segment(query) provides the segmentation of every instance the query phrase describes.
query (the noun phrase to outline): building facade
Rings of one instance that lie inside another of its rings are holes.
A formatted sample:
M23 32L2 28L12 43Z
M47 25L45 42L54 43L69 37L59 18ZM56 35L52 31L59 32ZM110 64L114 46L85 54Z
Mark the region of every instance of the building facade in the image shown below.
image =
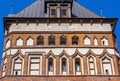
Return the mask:
M4 40L4 45L2 61L1 72L1 76L0 81L31 81L35 80L40 81L120 81L120 61L118 49L116 41L116 37L113 33L118 19L116 18L103 18L90 11L79 4L74 0L38 0L23 10L19 13L10 15L4 18L5 35Z

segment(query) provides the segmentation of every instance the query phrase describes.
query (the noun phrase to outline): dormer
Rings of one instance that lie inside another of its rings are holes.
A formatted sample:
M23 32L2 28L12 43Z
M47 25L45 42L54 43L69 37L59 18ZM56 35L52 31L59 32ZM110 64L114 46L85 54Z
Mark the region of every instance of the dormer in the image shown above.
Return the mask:
M45 0L45 12L49 18L70 18L71 17L71 13L73 0Z

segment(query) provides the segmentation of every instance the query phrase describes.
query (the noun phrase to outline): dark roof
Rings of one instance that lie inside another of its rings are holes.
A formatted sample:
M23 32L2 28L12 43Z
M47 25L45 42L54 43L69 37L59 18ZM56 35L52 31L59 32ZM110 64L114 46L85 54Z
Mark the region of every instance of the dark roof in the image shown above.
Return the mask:
M9 15L8 17L27 17L32 18L30 17L37 18L47 18L47 15L44 11L44 0L38 0L36 1L32 4L20 12L16 14ZM72 17L73 17L77 18L75 17L79 18L99 18L101 17L97 15L89 10L85 8L79 4L77 2L73 1L72 12Z

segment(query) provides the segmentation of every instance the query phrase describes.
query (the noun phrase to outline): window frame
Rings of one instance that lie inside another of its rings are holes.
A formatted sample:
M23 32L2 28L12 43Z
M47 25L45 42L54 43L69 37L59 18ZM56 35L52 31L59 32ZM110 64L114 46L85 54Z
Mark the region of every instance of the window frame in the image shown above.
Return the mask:
M37 46L42 45L44 45L44 37L40 35L40 36L37 37Z
M67 70L67 58L63 57L61 60L61 68L62 72L68 71ZM63 64L64 61L64 66Z
M60 36L60 45L66 45L67 43L67 37L63 35L64 36Z
M67 14L67 10L65 9L61 9L61 14L62 16L66 16Z
M95 60L93 56L89 56L88 59L89 71L89 75L96 75L96 71ZM91 70L94 70L94 74L91 74ZM93 64L93 68L91 68L91 62ZM91 57L93 60L94 61L90 61Z
M48 37L48 45L55 45L56 41L55 36L52 35Z
M51 56L49 59L48 57L48 72L53 72L54 70L54 60ZM52 69L50 69L49 64L50 63L52 62Z
M81 63L80 58L75 58L75 67L74 65L75 69L75 72L81 72L81 66L80 61ZM79 70L77 71L76 61L77 62L79 62Z
M40 74L40 62L41 64L40 60L41 62L40 57L30 57L30 58L29 62L30 60L29 64L30 62L29 66L30 64L29 69L29 75L33 75L31 73L31 71L39 71L39 76ZM32 65L33 64L38 64L39 65L39 69L31 69ZM32 59L39 59L39 62L32 62L31 63Z
M56 16L57 14L57 13L56 9L51 9L51 14L52 16Z
M102 63L102 67L103 75L111 75L115 74L113 72L114 67L113 69L112 63L112 59L111 59L107 57L103 57L105 58L101 59ZM107 69L109 74L106 74L106 71L104 67L104 64L109 64L111 69L111 74L110 73L108 69ZM110 61L108 62L102 62L106 59Z
M77 36L73 36L72 39L72 45L78 45L79 37Z
M12 64L14 64L13 67L13 75L18 75L22 75L22 70L23 60L22 59L18 57L19 58L14 59L14 63ZM21 66L21 68L19 69L15 69L15 65L18 64L22 65ZM15 62L17 60L20 59L22 61L20 62ZM18 74L18 71L20 71L20 74ZM15 71L15 74L14 73Z

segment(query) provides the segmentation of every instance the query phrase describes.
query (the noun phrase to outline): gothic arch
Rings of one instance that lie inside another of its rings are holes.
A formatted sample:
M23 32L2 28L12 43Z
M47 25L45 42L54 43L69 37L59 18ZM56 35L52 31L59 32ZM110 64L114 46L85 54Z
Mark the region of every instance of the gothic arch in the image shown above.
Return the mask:
M90 50L87 55L87 59L88 71L88 75L97 75L97 68L96 59L96 55Z
M73 60L73 71L74 75L80 75L84 74L83 60L82 56L83 58L83 56L79 51L77 48L75 52L72 56Z
M79 37L77 35L73 35L75 36L72 36L72 45L78 45L79 43Z
M50 35L49 37L48 35L48 45L55 45L56 43L56 39L54 35Z
M11 75L23 75L24 65L24 58L23 54L22 54L20 49L15 53L17 54L13 55L12 60L12 66Z
M86 35L84 38L84 45L91 45L91 38Z
M69 73L69 57L70 57L66 52L64 49L60 55L59 54L60 60L60 75L68 75ZM63 70L63 68L64 68L64 69Z
M30 35L26 40L26 45L34 45L34 40Z
M37 45L44 45L44 37L42 35L38 35L40 36L37 36Z
M21 37L18 37L16 40L16 46L23 46L24 41L23 40Z
M84 56L78 51L80 50L76 49L74 54L72 56L73 58L77 56L78 54L81 58L82 57Z
M20 55L23 59L24 57L24 56L21 51L21 49L17 49L19 50L14 54L12 58L14 58L18 56L19 57Z
M49 58L51 56L54 58L56 58L56 56L52 51L51 49L46 56L46 58Z
M65 57L69 58L70 57L64 49L63 50L61 53L60 55L59 53L59 57L67 56Z
M100 58L104 56L105 55L106 55L112 58L112 55L106 50L108 49L104 49L101 55L100 54Z
M88 57L90 55L94 56L95 58L96 56L96 55L90 48L86 55Z
M67 43L67 36L63 35L61 36L60 37L60 45L66 45Z
M101 39L101 45L105 46L108 45L109 45L109 41L107 37L103 36Z
M100 56L101 67L102 75L114 75L115 74L113 60L111 56L110 57L107 53L105 54L101 57Z
M93 38L94 44L94 45L98 45L98 38L96 37Z

